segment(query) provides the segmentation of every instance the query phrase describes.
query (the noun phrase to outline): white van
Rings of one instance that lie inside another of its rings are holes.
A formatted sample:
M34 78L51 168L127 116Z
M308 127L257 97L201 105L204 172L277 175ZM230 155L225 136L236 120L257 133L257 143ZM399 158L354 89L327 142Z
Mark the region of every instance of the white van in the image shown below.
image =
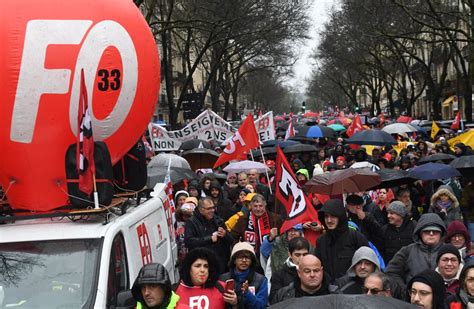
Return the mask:
M76 222L67 217L37 218L10 222L0 225L0 308L117 308L118 293L130 289L140 269L145 264L153 262L163 263L168 270L173 283L179 279L175 265L177 257L176 246L172 224L168 226L165 189L164 184L157 184L149 199L136 206L128 207L123 215L110 212L106 215L90 215L85 218L75 217Z

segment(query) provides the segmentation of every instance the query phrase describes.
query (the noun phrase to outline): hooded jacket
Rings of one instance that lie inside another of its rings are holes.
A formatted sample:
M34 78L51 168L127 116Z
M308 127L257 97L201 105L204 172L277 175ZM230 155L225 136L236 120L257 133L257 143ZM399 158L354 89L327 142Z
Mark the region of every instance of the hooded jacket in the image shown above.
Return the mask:
M348 227L348 219L345 208L341 200L331 199L325 203L321 210L322 214L327 213L339 218L339 222L334 230L328 230L324 219L323 222L326 232L318 238L315 251L315 255L320 259L325 270L331 278L338 278L344 275L351 265L352 258L356 250L363 246L369 246L368 242L363 234Z
M432 288L432 309L446 309L445 300L445 287L443 278L435 271L431 269L426 269L415 276L409 281L407 286L407 290L411 289L414 282L421 282L428 285Z
M383 244L380 249L380 251L383 257L385 262L388 263L399 250L403 247L413 243L413 235L416 225L416 221L411 220L407 214L401 226L397 228L397 227L393 225L388 223L383 226L382 227Z
M447 227L452 221L457 220L462 220L462 215L461 210L459 206L459 202L453 192L452 188L448 185L441 185L437 190L431 197L431 204L429 208L429 212L435 213L439 214L442 218ZM446 212L441 210L443 209L437 205L437 201L440 200L440 194L446 194L451 202L450 206L446 208Z
M178 296L172 292L171 284L168 273L165 267L161 264L155 263L150 263L152 264L147 264L142 267L134 283L131 291L134 298L138 303L136 308L148 308L142 295L141 290L142 285L147 284L155 284L160 285L164 292L164 296L162 304L157 308L174 308L179 300L179 296Z
M216 207L216 214L220 217L225 221L226 221L236 213L239 212L237 211L239 210L234 208L232 203L229 199L224 197L223 191L222 188L217 180L213 180L215 181L212 181L210 187L210 191L212 191L212 189L217 189L219 190L219 194L217 198L212 197Z
M379 261L374 251L369 247L361 246L354 254L352 260L352 264L347 271L346 275L336 280L335 283L339 288L341 293L346 294L363 294L362 287L363 289L364 279L357 276L355 271L355 267L360 261L365 260L370 261L375 266L374 271L380 271Z
M271 286L269 298L271 301L275 295L278 291L280 289L287 286L291 283L295 281L298 276L297 271L297 266L293 263L289 256L281 268L281 269L273 273L270 280L271 282Z
M422 215L419 220L413 233L414 242L412 244L403 247L399 250L388 264L386 269L386 273L396 280L402 287L406 282L410 282L411 278L421 271L428 269L434 270L437 266L437 262L436 260L439 250L443 244L442 240L434 246L429 246L423 243L421 237L421 231L426 227L435 225L441 229L441 240L446 233L446 229L444 223L437 214L428 213Z
M456 220L452 222L448 226L447 230L447 234L445 239L445 243L449 243L451 242L451 238L456 234L460 234L464 236L465 240L465 245L463 248L459 249L462 259L468 258L470 257L471 247L471 238L469 233L466 227L463 222Z

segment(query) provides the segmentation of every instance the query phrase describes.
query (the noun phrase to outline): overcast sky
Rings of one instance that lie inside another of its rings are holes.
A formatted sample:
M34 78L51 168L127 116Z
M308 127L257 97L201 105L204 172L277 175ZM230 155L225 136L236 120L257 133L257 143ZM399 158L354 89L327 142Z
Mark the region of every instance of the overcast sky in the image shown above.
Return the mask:
M322 28L324 24L328 19L328 13L330 9L338 0L314 0L311 9L310 16L312 20L312 26L309 35L311 39L307 41L304 45L300 47L299 52L300 58L294 67L294 77L289 82L292 87L299 93L305 93L307 84L306 80L310 77L312 68L314 63L310 56L312 52L317 46L319 39L319 32Z

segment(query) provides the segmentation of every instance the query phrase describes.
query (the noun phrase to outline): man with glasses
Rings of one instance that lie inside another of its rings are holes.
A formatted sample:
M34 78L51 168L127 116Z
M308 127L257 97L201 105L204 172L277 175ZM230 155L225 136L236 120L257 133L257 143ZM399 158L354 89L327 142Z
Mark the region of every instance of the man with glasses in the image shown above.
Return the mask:
M440 248L437 258L438 266L436 270L442 277L445 283L446 290L447 296L451 295L455 295L460 286L459 278L463 265L459 251L456 247L451 244L445 244Z
M392 292L389 277L385 274L379 271L375 271L367 276L364 281L364 285L362 289L363 293L369 295L379 295L388 297L392 297Z
M253 309L266 308L268 301L268 283L265 277L255 271L258 264L253 247L247 242L239 242L233 247L230 262L230 272L223 274L219 279L224 282L230 279L234 279L235 282L234 287L235 292L237 295L237 304L238 308L251 308Z
M433 213L422 214L413 233L414 243L403 247L399 250L388 264L385 271L402 287L414 277L418 272L428 269L434 270L437 266L437 255L442 245L441 239L446 233L446 229L444 223L438 215Z
M227 263L230 256L230 248L233 242L233 238L226 230L224 221L218 216L215 213L216 208L211 198L201 198L193 213L193 216L186 222L184 238L185 244L189 251L195 248L205 247L211 250L215 255L218 261L219 267L218 271L220 275L227 271Z
M409 282L407 287L410 299L410 303L426 309L446 309L445 298L445 287L443 278L435 271L431 269L427 269L414 276Z
M309 296L321 296L330 294L330 289L335 287L330 287L328 275L324 271L320 260L314 255L309 254L301 258L298 270L298 278L288 286L280 289L276 294L272 302L274 304L288 299Z

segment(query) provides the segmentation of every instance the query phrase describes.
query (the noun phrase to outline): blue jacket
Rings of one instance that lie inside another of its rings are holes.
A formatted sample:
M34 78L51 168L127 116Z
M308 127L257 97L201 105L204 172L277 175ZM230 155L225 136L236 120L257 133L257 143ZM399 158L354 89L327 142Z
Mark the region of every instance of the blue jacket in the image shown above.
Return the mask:
M240 273L235 271L235 267L230 272L223 274L219 279L223 281L233 278L235 281L235 290L238 297L238 308L248 308L263 309L267 307L268 301L268 281L264 276L249 269L249 270ZM247 279L249 283L249 288L243 295L241 292L241 286ZM251 291L252 287L255 289L254 293Z

